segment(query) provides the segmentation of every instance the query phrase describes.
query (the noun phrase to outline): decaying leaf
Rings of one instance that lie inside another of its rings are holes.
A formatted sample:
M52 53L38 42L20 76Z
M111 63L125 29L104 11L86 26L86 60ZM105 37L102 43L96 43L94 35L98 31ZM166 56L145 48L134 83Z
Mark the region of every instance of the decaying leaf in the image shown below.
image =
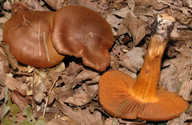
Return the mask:
M119 124L118 119L114 118L108 118L104 121L104 125L120 125L120 122Z
M56 10L60 9L65 3L65 0L45 0L46 3L51 7Z
M46 96L45 93L47 89L44 83L40 83L36 91L36 94L34 96L35 101L38 101L36 102L41 103L42 101L45 97Z
M181 116L172 120L168 121L167 125L180 125L185 124L185 121L190 120L192 119L192 117L188 115L187 115L184 113L182 113Z
M98 12L101 12L102 11L100 7L99 9L97 2L96 1L84 0L66 0L66 2L65 0L66 4L71 5L78 5L87 7L94 10Z
M96 111L92 114L90 113L88 109L83 110L79 109L75 110L77 111L71 109L70 107L66 106L66 104L60 102L56 103L58 104L60 110L66 115L70 118L75 120L79 122L80 124L81 125L102 125L103 123L101 118L101 114L97 111Z
M73 96L71 96L65 99L64 102L72 104L79 106L81 106L87 104L89 101L90 103L90 97L89 93L87 93L81 89L77 89L74 93Z
M120 64L125 67L132 71L132 72L136 72L135 73L140 70L143 64L144 60L144 58L143 58L146 52L143 48L136 47L135 46L132 50L124 54L121 59L123 61L120 61Z
M58 125L62 124L71 125L115 125L148 124L142 120L137 122L118 118L114 118L108 115L102 108L98 100L98 83L101 76L104 72L97 72L87 68L80 64L74 63L80 60L65 60L56 66L51 68L43 69L39 69L29 66L22 65L16 61L9 51L9 47L0 42L0 78L1 90L0 99L1 103L0 110L2 114L0 113L2 120L2 124L12 125L16 123L19 125L29 125L46 124L45 120L46 119L49 125ZM110 51L111 60L110 65L106 70L120 70L136 78L139 71L143 63L143 58L148 44L144 37L151 35L151 25L157 14L162 13L168 13L176 18L179 37L174 39L175 41L179 40L178 44L172 47L176 55L171 57L169 55L164 57L161 73L160 84L169 89L169 91L178 92L186 100L191 102L192 81L191 76L192 49L191 34L192 25L191 18L191 6L189 0L132 0L13 0L15 1L6 0L2 8L9 10L12 8L13 11L12 3L21 2L20 4L14 4L19 8L24 10L41 11L57 10L66 5L78 5L88 7L98 12L108 21L112 28L115 40L115 44ZM192 114L190 107L189 110L178 118L172 120L167 123L171 125L178 124L185 124L186 121L191 123L191 117L187 117ZM2 10L0 21L0 36L3 36L3 25L11 15L10 12ZM32 106L25 107L29 102ZM39 117L45 114L45 119ZM10 91L11 99L7 96ZM32 99L32 103L27 101ZM26 2L29 6L25 4L22 2ZM8 86L7 90L4 86ZM18 10L14 12L19 12ZM34 110L32 111L30 107Z
M11 90L13 90L20 89L23 83L22 82L17 80L18 79L12 78L14 77L10 74L7 74L5 77L5 83L4 84Z
M156 0L150 1L152 0L135 0L135 4L140 6L144 6L147 7L152 6L154 9L159 10L163 9L163 8L167 7L167 6L161 3L157 3L159 2ZM171 1L172 0L170 0L170 1Z
M127 16L123 21L123 23L125 26L126 27L129 29L133 38L133 41L135 45L139 44L139 42L143 39L146 34L146 26L147 26L146 22L145 22L141 19L136 16L131 12L130 11L127 15Z
M47 125L81 125L78 121L71 119L67 117L68 118L64 117L66 118L60 118L54 119L48 122Z
M24 111L25 107L27 106L29 102L28 101L25 97L23 97L16 91L12 91L12 93L10 95L11 98L14 103L18 105L20 110L23 111Z
M88 80L89 79L93 79L99 75L99 73L89 70L84 69L84 70L79 73L76 77L78 79L80 80L78 81Z

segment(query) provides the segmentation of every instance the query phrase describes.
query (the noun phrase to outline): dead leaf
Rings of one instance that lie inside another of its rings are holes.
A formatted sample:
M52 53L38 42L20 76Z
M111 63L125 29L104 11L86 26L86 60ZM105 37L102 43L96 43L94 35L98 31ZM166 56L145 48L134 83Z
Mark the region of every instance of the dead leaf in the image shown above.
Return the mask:
M88 80L89 79L93 79L98 76L98 73L93 71L84 69L84 70L79 73L76 77L78 79L80 80L78 81Z
M23 83L19 81L14 78L13 78L11 74L7 74L5 77L5 85L11 90L15 90L20 89Z
M45 0L46 3L52 8L56 10L57 10L64 6L66 0Z
M119 124L118 119L114 118L108 118L104 121L104 125L120 125L120 122Z
M79 122L80 123L82 124L80 125L102 125L103 123L101 118L101 114L97 111L96 111L92 114L90 113L88 109L83 110L79 109L78 109L75 111L71 109L71 108L60 102L56 103L58 104L60 110L66 115L70 118L75 120Z
M122 19L126 18L128 13L131 12L129 8L127 6L118 10L113 11L112 14L122 18L124 18Z
M38 103L41 103L42 101L45 97L46 96L45 93L41 92L36 92L38 93L34 96L34 100Z
M156 0L151 0L153 1L149 0L135 0L135 4L138 6L143 6L147 7L151 6L155 9L157 10L161 10L166 7L167 7L167 6L161 3L157 3L159 2ZM170 0L170 1L171 1L172 0Z
M177 74L174 73L178 73L178 71L175 66L170 63L168 62L170 61L165 61L164 64L164 66L166 62L168 66L168 67L162 70L161 69L160 79L160 83L159 81L160 85L163 85L161 86L166 87L169 91L173 92L177 92L179 89L181 85L181 84L176 77L177 77Z
M85 91L87 93L92 97L90 98L93 98L97 95L98 91L98 84L92 84L94 85L89 84L91 85L83 84L82 87Z
M180 115L181 116L172 120L168 121L167 125L184 125L185 123L185 121L190 120L192 119L192 117L188 115L187 115L184 113L183 113Z
M90 95L84 91L80 88L81 89L77 89L74 93L73 96L71 96L65 99L64 102L72 104L77 106L81 106L87 104L89 101L90 103Z
M4 104L3 103L0 107L0 119L4 118L3 117L4 108Z
M191 81L189 76L182 84L182 85L180 89L179 93L185 100L190 101L191 101L191 97L192 87L192 79Z
M57 100L61 102L64 102L68 97L72 97L73 95L72 85L71 88L65 87L60 87L59 92L56 97Z
M49 125L80 125L80 123L72 119L68 118L65 118L63 121L63 118L56 118L58 119L53 119L46 124Z
M121 23L122 19L119 18L112 14L108 14L107 16L106 14L106 20L112 27L117 28L120 23Z
M87 7L94 10L98 12L101 12L102 10L102 9L98 7L98 3L96 1L84 0L66 0L66 3L69 5L78 5Z
M138 45L141 40L143 39L146 34L146 28L147 24L141 19L136 16L131 12L130 11L127 15L127 19L126 17L123 21L123 23L125 26L126 27L129 29L133 38L134 44L137 45Z
M24 97L23 97L15 90L13 91L12 92L10 95L11 98L14 103L18 105L21 111L23 111L28 104L28 100Z
M121 60L120 63L121 65L127 68L133 72L135 72L135 73L140 70L143 64L144 60L144 58L143 58L146 52L147 51L140 47L134 47L133 49L123 55L120 59Z

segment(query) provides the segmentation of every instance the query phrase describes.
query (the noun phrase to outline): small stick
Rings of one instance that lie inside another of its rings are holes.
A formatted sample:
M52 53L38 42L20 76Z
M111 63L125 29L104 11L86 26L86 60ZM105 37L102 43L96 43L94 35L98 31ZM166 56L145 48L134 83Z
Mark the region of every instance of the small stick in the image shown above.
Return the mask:
M41 30L41 20L39 20L39 30L37 35L38 35L37 39L38 37L39 49L39 56L41 56L41 42L40 38Z
M50 59L48 51L46 39L46 35L44 31L43 33L43 41L46 54L48 62L50 61Z
M48 97L52 91L52 90L56 83L57 79L56 78L52 85L50 89L49 90L47 98L45 100L46 102L44 107L43 116L44 118L45 115L48 103Z

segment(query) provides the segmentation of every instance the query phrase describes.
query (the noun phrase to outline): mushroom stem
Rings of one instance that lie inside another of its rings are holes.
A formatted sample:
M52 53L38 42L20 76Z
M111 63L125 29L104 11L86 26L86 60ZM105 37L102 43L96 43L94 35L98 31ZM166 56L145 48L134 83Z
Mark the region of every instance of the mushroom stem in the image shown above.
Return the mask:
M112 70L107 72L102 75L99 81L99 91L98 95L100 103L107 112L113 116L122 118L127 119L136 119L138 118L143 120L158 121L164 121L172 119L179 116L183 112L188 108L188 103L185 101L176 93L169 92L168 90L160 86L157 89L159 78L161 65L161 61L165 48L174 26L174 22L175 22L174 18L165 14L159 14L157 18L153 25L152 30L153 28L149 47L146 55L145 60L139 75L137 79L135 79L123 72L118 70Z
M140 100L147 102L156 101L158 101L157 96L157 89L159 78L161 65L161 61L167 42L167 40L163 41L157 41L158 36L156 35L155 35L151 37L151 39L150 44L146 55L145 58L145 60L139 75L133 87L133 91L135 95L135 97L139 99Z
M171 32L174 26L175 20L166 14L162 14L158 16L152 27L154 29L153 34L151 37L150 42L147 53L145 57L144 63L141 70L136 82L133 87L133 92L136 98L144 102L154 102L158 101L157 94L157 88L159 80L161 64L162 57L167 44L169 35Z

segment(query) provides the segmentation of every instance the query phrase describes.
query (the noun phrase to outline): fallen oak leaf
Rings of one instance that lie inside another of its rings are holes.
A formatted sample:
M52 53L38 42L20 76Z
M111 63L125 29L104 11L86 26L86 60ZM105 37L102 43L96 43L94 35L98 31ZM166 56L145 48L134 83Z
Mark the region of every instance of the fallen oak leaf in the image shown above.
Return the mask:
M134 44L137 45L138 45L141 40L143 39L146 34L146 26L147 26L146 22L145 22L141 19L136 16L131 12L130 11L127 15L127 16L123 21L122 23L129 29L132 35Z
M68 118L62 119L64 118L55 118L57 119L53 119L46 124L49 125L81 125L79 122L73 119Z
M77 106L81 106L86 104L90 102L90 95L81 89L76 91L79 91L77 92L76 92L72 95L74 96L71 96L67 98L66 98L64 102L72 104Z
M12 74L6 74L4 84L11 90L15 90L21 87L23 83L22 82L17 80L18 79L13 78Z
M25 107L27 106L29 102L28 101L25 97L23 97L15 90L13 91L12 92L10 95L11 98L14 103L18 105L20 110L23 111L24 111Z
M79 109L75 111L73 110L65 104L58 101L57 100L57 104L60 110L66 115L70 118L75 120L81 123L80 125L103 125L103 122L102 121L100 112L96 111L92 114L88 111L88 109L83 110Z

